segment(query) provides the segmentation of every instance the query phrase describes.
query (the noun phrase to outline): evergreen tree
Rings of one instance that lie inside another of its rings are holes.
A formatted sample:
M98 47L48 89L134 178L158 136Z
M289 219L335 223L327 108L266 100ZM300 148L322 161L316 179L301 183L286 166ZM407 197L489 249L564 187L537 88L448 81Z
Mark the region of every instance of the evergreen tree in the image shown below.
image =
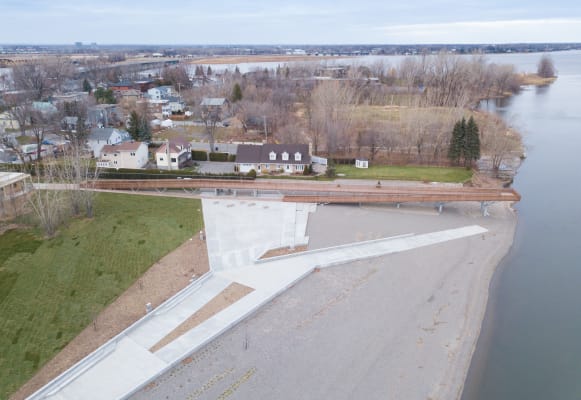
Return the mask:
M115 104L116 100L113 92L110 88L106 90L100 87L95 90L94 94L96 101L100 104Z
M465 126L466 126L464 118L460 121L456 122L453 129L452 134L452 139L451 139L448 151L448 157L453 163L458 164L460 161L464 153L464 148Z
M140 117L139 132L139 140L144 142L148 142L151 141L152 136L151 132L151 128L146 114L145 114Z
M82 85L83 89L84 92L88 92L90 93L92 89L92 87L87 79L85 78L83 81Z
M208 66L206 75L209 76L211 76L213 72L211 68L211 66Z
M139 115L136 111L132 111L130 114L129 124L128 128L128 132L133 140L138 141L140 137L139 124L140 126L140 119Z
M239 84L237 83L236 82L233 88L231 97L233 103L238 101L242 100L243 97L241 88Z
M480 158L480 148L479 129L473 117L471 116L466 126L465 135L465 146L464 155L465 165L471 165L472 163Z

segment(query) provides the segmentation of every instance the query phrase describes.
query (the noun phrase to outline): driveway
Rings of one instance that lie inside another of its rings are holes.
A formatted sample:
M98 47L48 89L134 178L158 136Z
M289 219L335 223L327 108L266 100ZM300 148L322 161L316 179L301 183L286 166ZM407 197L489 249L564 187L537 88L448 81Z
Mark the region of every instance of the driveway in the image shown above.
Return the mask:
M231 162L222 162L198 161L198 166L199 164L198 171L201 173L224 174L227 173L233 173L234 169L235 163Z

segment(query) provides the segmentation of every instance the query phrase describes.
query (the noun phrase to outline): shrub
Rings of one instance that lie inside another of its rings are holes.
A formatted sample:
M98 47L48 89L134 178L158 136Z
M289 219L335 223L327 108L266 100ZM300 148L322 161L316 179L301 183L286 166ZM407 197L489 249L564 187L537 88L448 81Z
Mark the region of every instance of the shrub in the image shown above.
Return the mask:
M336 177L336 171L335 164L332 162L331 161L328 165L325 173L326 177L332 178Z
M209 154L209 160L211 161L224 162L228 161L228 158L229 154L227 153L223 153L213 152Z
M257 174L255 170L253 169L251 169L247 174L246 176L250 178L256 178Z
M196 161L207 161L208 159L208 155L206 151L198 150L192 150L192 159Z
M236 155L234 154L230 154L228 157L228 161L231 162L235 162L236 160Z

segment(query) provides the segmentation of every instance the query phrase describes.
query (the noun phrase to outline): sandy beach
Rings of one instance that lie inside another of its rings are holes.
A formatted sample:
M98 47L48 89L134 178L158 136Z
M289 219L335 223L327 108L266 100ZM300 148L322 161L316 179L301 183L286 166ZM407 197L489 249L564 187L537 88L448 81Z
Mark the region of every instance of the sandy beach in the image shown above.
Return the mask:
M517 217L507 205L495 204L490 209L491 217L481 217L479 204L450 204L440 216L431 207L406 205L399 209L392 207L320 206L308 221L309 249L408 233L424 233L476 224L488 229L487 233L409 251L324 269L311 274L255 314L197 352L178 367L154 382L133 398L141 399L189 398L204 399L226 398L341 399L459 399L479 333L487 302L489 285L493 272L512 244Z

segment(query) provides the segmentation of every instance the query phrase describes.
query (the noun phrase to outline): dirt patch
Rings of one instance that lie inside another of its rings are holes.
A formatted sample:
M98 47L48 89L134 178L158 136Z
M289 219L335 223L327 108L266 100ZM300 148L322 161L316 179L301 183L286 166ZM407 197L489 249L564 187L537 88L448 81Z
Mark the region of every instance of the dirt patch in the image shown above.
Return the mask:
M175 329L149 349L153 353L165 346L184 334L239 300L255 289L234 282L225 289Z
M13 395L10 399L15 400L24 399L92 352L145 315L145 304L150 303L156 307L185 287L193 276L198 277L207 272L209 268L207 249L205 242L200 240L198 236L195 236L156 263L126 291L109 306L98 315L93 324L86 328L49 362L41 368L39 372Z
M279 256L292 254L299 253L306 251L308 249L306 245L300 245L302 246L297 246L293 248L287 247L278 248L269 250L260 257L260 259L265 259L274 257Z
M10 223L11 224L1 225L0 226L0 235L1 235L10 230L19 229L19 228L23 228L23 225L21 225Z

